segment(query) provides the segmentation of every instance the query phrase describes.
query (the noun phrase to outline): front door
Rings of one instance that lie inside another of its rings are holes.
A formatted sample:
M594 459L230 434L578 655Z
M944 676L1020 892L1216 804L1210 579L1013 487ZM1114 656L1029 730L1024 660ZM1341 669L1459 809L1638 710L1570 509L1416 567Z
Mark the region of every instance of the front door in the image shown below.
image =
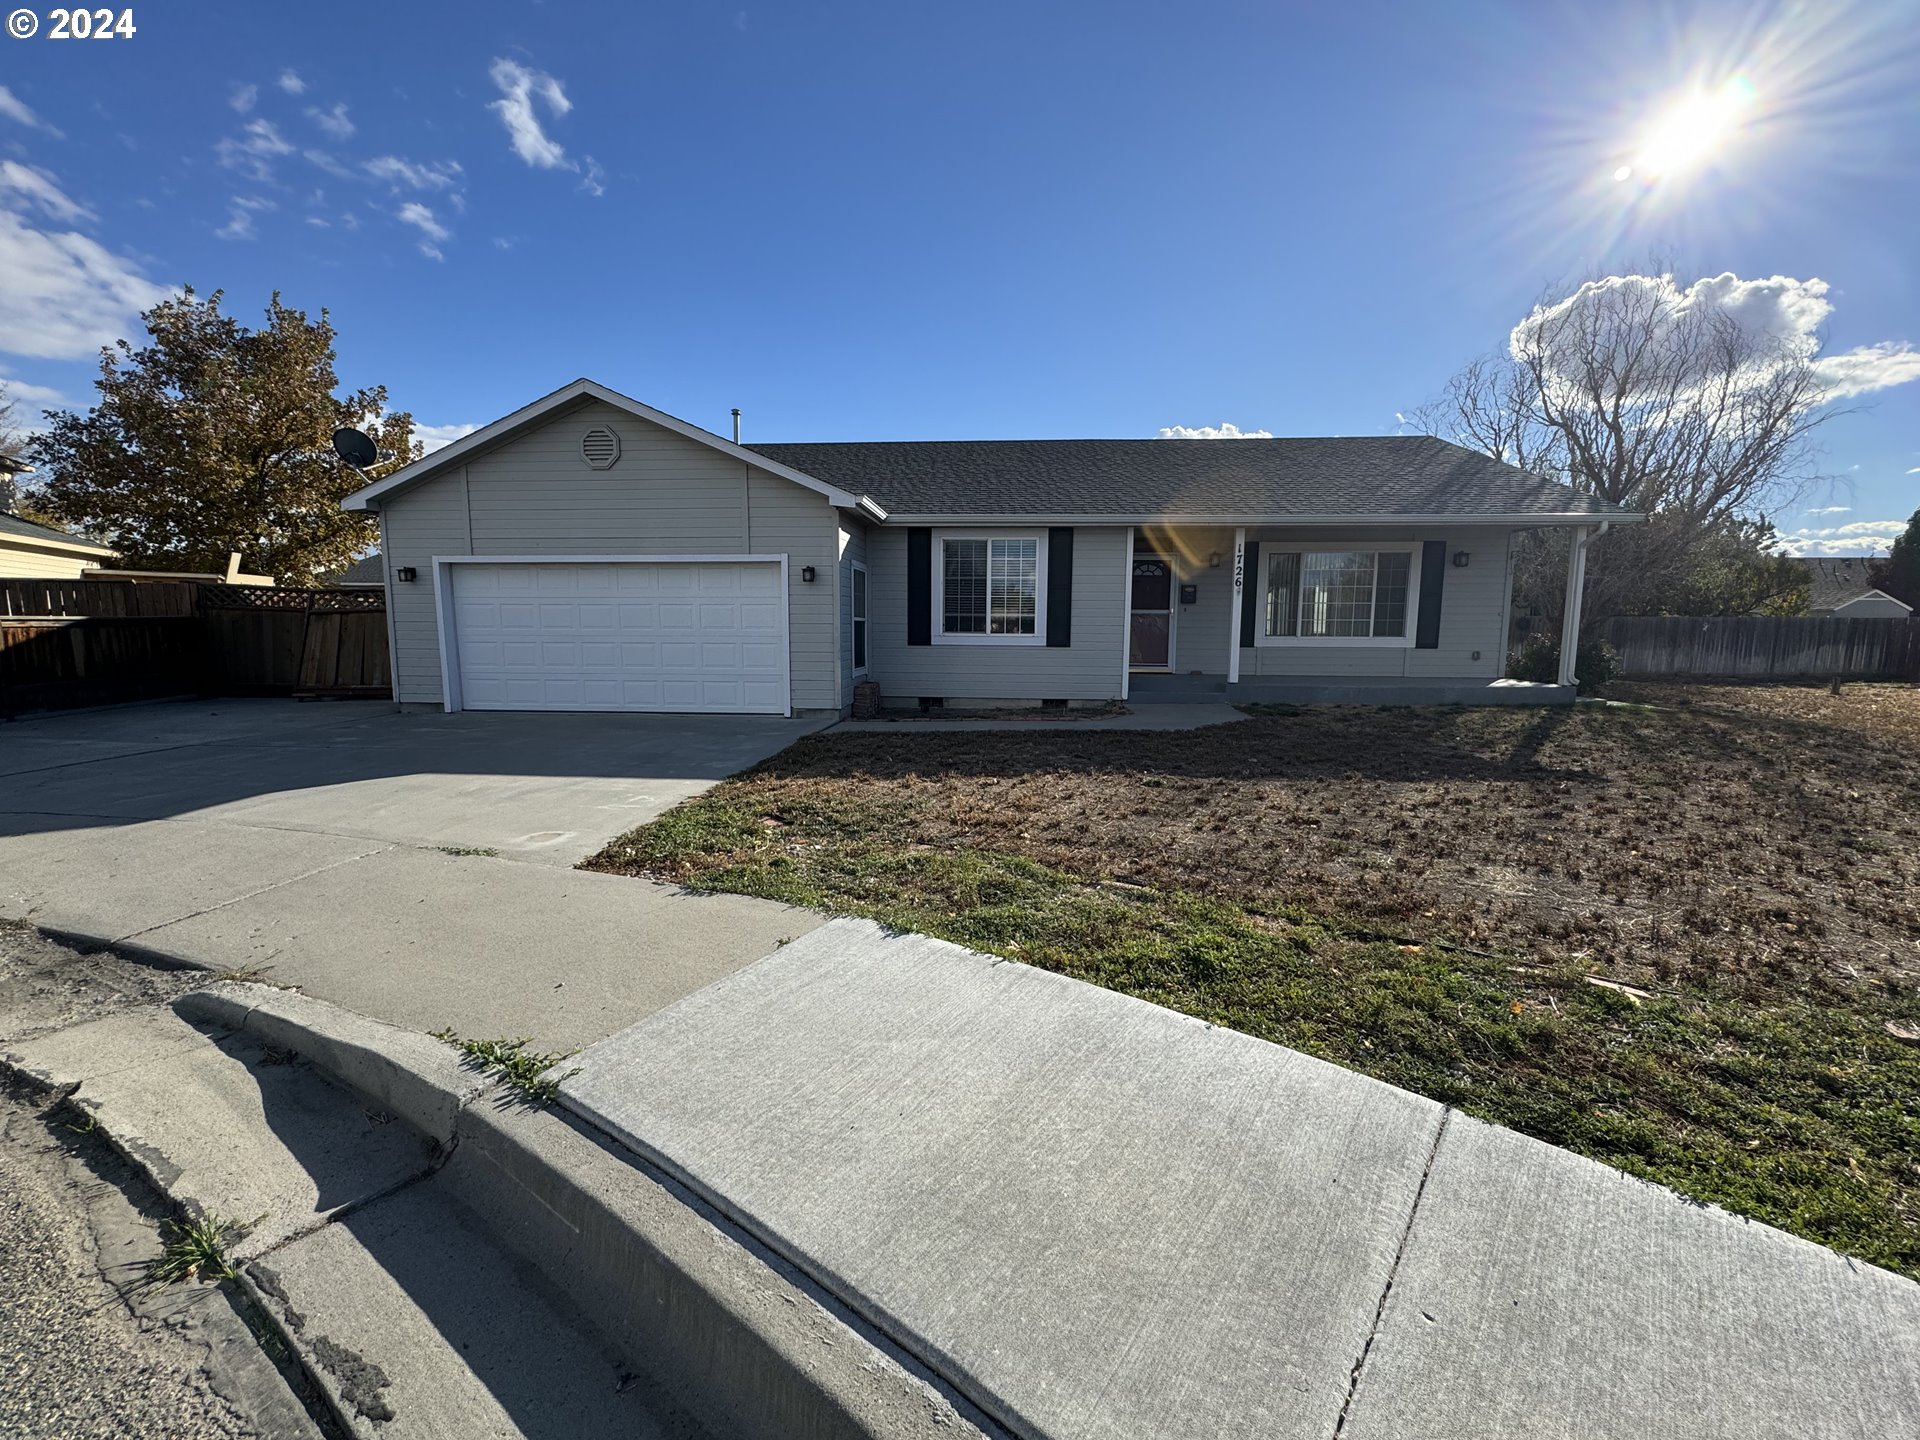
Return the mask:
M1173 581L1172 566L1163 557L1136 549L1133 559L1129 645L1130 668L1146 670L1166 670L1171 668L1172 653Z

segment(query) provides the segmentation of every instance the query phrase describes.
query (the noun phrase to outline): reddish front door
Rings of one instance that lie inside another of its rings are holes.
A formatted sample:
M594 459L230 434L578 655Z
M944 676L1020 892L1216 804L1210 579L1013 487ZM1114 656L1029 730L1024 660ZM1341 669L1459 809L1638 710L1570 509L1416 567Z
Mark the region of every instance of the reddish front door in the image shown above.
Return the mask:
M1129 645L1129 666L1138 669L1169 669L1171 664L1173 578L1171 564L1162 557L1136 550L1133 561Z

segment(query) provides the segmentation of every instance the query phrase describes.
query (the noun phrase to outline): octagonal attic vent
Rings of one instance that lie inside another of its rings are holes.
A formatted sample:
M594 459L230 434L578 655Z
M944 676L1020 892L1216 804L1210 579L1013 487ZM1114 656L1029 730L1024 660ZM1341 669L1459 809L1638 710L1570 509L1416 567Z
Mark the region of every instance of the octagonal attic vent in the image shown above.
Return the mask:
M594 427L585 432L581 441L581 448L584 461L592 468L598 470L609 470L620 457L621 449L619 437L608 427Z

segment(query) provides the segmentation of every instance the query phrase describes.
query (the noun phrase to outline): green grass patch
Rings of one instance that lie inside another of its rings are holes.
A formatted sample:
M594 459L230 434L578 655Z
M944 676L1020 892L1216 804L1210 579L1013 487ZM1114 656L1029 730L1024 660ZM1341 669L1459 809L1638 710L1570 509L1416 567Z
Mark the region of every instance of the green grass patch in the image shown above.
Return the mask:
M467 1067L501 1079L517 1096L531 1104L546 1105L558 1099L560 1081L580 1072L574 1068L557 1077L550 1077L546 1074L567 1057L567 1053L545 1053L529 1050L529 1039L475 1039L463 1037L449 1027L432 1033L433 1037L459 1050Z
M613 843L587 865L874 919L1064 973L1333 1061L1886 1267L1920 1278L1920 1048L1887 1032L1886 1021L1920 1021L1920 999L1911 991L1844 992L1812 986L1786 1003L1700 982L1641 997L1592 984L1585 966L1380 938L1378 930L1300 908L1124 885L980 848L902 845L887 812L850 785L833 795L785 797L773 816L754 800L750 776L682 806Z

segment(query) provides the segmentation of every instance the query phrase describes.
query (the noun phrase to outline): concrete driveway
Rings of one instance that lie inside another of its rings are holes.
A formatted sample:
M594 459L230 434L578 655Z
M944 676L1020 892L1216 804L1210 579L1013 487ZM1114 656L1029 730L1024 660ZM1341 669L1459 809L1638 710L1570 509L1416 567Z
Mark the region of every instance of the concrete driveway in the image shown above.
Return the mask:
M740 897L706 897L570 868L612 838L818 728L821 722L760 717L479 713L401 715L385 704L234 700L97 711L0 725L0 913L75 937L218 967L266 968L266 977L412 1028L530 1036L546 1047L573 1048L610 1033L812 928L818 916Z

